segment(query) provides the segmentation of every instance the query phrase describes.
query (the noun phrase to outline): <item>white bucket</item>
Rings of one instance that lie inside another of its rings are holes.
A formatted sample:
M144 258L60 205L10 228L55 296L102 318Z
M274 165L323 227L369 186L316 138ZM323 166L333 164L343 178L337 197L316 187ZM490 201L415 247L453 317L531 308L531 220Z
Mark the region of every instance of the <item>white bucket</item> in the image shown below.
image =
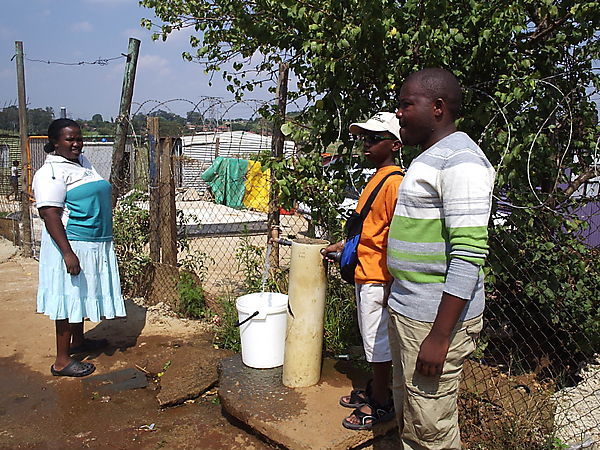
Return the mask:
M254 368L270 368L282 366L284 358L285 337L287 322L288 295L278 293L260 292L242 296L237 299L236 306L238 313L238 320L240 331L242 360L245 365Z

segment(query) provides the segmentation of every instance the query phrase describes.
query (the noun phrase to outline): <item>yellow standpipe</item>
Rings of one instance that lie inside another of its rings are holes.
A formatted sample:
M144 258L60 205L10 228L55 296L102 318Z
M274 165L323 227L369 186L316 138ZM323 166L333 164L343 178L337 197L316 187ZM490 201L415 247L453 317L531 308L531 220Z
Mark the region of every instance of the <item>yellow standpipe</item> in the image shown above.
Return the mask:
M292 243L289 277L288 300L289 304L287 322L282 381L286 387L307 387L318 383L321 371L322 345L323 337L326 288L326 273L323 258L320 251L328 245L329 241L314 239L294 239Z

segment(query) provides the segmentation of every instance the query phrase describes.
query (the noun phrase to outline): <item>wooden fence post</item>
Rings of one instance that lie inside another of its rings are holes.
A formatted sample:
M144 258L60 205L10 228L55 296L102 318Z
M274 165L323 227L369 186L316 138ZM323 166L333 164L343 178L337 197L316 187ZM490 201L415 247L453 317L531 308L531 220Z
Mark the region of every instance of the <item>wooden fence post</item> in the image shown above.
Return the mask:
M25 87L24 64L23 44L20 40L15 42L16 52L17 86L18 90L18 112L19 118L20 140L21 160L22 164L21 175L21 209L22 239L22 253L24 257L32 257L32 239L30 213L31 202L29 197L30 175L30 162L27 154L28 134L26 98Z
M173 139L169 137L160 140L160 173L159 177L160 215L160 226L161 258L162 263L173 266L177 266L177 239L176 220L174 180L172 166L172 154Z
M133 92L137 63L139 52L140 41L134 38L130 38L123 82L119 113L117 120L117 129L113 152L110 180L113 187L112 196L112 203L114 208L118 198L123 193L126 182L124 174L123 163L124 152L129 128L129 117Z
M159 213L159 172L160 168L159 145L159 117L147 117L148 142L149 148L149 234L150 259L155 263L160 262L160 243L159 224L160 220Z
M287 96L287 88L289 67L287 63L280 63L279 68L278 80L276 93L278 104L278 109L274 119L272 143L272 154L274 158L279 161L283 158L284 138L281 128L285 120ZM279 190L274 179L275 174L271 171L270 193L269 197L268 216L268 231L267 240L279 236L280 214ZM270 265L272 268L279 267L279 251L278 244L274 243L271 250L270 257Z

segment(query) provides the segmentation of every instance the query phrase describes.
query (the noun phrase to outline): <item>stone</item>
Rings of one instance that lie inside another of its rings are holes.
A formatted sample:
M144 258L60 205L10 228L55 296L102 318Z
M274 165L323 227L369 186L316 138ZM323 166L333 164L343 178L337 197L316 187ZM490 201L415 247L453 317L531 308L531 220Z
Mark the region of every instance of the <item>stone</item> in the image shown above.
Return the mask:
M199 336L195 341L186 343L177 348L167 369L160 378L160 391L156 397L161 408L180 404L189 399L196 398L216 385L218 380L217 368L220 360L231 355L230 351L214 348L212 344L212 336L208 334Z
M345 429L341 423L344 417L348 416L352 410L339 405L339 398L348 394L354 388L365 387L367 375L354 367L350 361L338 361L328 358L324 360L320 381L317 385L303 388L288 388L281 383L282 367L270 369L255 369L245 366L238 355L222 360L219 369L219 396L224 410L269 440L288 449L299 450L345 450L368 444L376 438L384 435L396 427L396 420L377 425L370 431L356 431Z

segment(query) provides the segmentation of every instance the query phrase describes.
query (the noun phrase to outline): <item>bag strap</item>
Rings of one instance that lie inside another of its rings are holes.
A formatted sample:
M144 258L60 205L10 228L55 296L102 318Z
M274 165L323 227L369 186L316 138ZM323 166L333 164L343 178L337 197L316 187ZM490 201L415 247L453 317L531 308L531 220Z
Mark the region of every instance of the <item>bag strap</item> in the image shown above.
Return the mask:
M391 172L384 177L378 184L372 192L367 200L361 209L360 214L361 219L365 219L373 203L379 192L383 186L388 177L395 175L400 175L404 176L405 172L401 170L399 171L395 171Z

